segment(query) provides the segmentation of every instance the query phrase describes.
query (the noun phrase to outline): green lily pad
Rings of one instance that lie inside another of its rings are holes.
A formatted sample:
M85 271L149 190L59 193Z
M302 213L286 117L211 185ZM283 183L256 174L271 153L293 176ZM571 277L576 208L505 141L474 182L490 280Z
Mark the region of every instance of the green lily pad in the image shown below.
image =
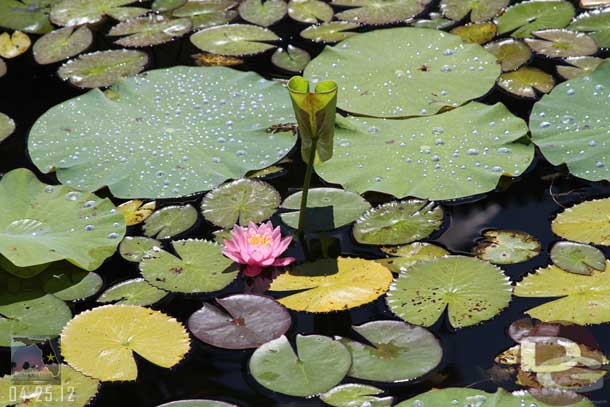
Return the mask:
M190 316L188 323L189 329L197 338L210 345L227 349L241 349L256 348L285 334L290 327L292 321L289 312L281 305L271 298L259 295L245 294L238 294L227 297L216 299L217 304L224 309L206 303L202 308Z
M494 189L502 175L517 176L528 167L533 157L534 149L532 145L523 144L517 141L527 134L527 127L524 121L512 115L505 106L499 103L493 106L476 103L470 103L462 107L428 118L417 118L405 120L388 120L348 117L337 117L337 126L335 130L335 153L333 159L315 166L317 173L328 182L340 184L346 189L360 193L367 191L377 191L400 197L412 196L436 200L453 199L487 192Z
M525 42L535 52L552 58L561 57L566 57L585 56L595 54L598 48L594 40L586 34L562 29L550 29L552 30L537 31L532 33L540 39L525 38Z
M510 0L474 0L470 1L458 0L442 0L440 6L442 13L447 17L453 20L458 21L469 15L472 22L481 22L489 20L498 15L510 2Z
M68 80L74 85L81 88L88 88L105 87L110 86L121 79L133 76L142 71L148 62L148 57L146 53L140 51L126 50L107 50L82 55L75 59L71 60L62 65L58 71L58 75L64 80Z
M96 273L81 270L66 262L57 262L48 267L38 277L44 292L51 294L64 301L76 301L85 299L94 295L103 287L103 279Z
M336 14L336 19L367 25L381 25L406 21L423 12L432 0L336 0L332 0L332 5L354 7Z
M569 57L564 60L571 65L557 65L557 73L562 77L567 80L589 75L604 61L602 58L594 57Z
M431 326L437 321L447 307L450 323L455 329L471 326L492 318L501 312L510 302L512 289L509 279L499 268L483 260L461 256L445 256L416 264L407 271L401 273L391 286L389 294L386 300L392 312L405 321L416 325Z
M191 42L200 50L212 53L231 56L236 56L255 55L276 47L276 46L265 42L278 41L280 38L271 31L265 28L253 25L241 24L226 25L216 26L204 29L196 33L191 36Z
M553 76L537 68L526 66L515 71L503 73L498 80L498 84L501 88L510 93L524 98L537 99L537 92L546 93L550 92L555 87L555 81Z
M369 210L356 221L353 230L353 234L356 241L363 244L380 245L395 245L408 243L428 237L442 226L444 215L443 208L432 202L414 199L399 202L393 201Z
M533 32L536 31L551 28L564 28L569 24L575 13L575 8L569 1L561 0L531 0L518 3L510 7L500 16L495 20L499 34L511 33L511 36L519 38L531 37Z
M15 122L10 117L5 114L0 112L0 143L9 136L13 133L16 127Z
M488 230L483 233L483 240L479 241L475 249L475 253L477 257L495 264L513 264L526 261L540 254L541 248L540 242L533 236L527 233L519 231L501 230Z
M197 211L192 205L176 206L167 206L153 213L144 223L143 228L144 234L148 237L155 237L158 239L169 239L186 231L196 224L198 217Z
M437 338L425 328L410 325L400 321L374 321L352 328L367 341L369 345L346 338L339 338L340 342L347 347L352 356L352 365L347 375L358 379L385 382L401 382L416 379L430 372L440 363L443 353L441 346Z
M444 18L442 14L437 12L431 12L427 18L417 19L412 22L411 25L418 28L425 28L441 30L449 27L455 23L454 21Z
M154 286L170 292L191 293L213 292L223 289L235 279L238 273L237 269L229 267L234 263L222 255L222 246L215 243L204 240L189 239L187 240L172 241L172 246L176 254L174 255L157 247L154 248L145 255L139 265L141 273L145 280Z
M165 291L160 289L150 284L141 278L135 278L118 283L112 286L105 291L98 297L97 302L102 303L107 303L114 302L117 304L136 305L145 306L152 305L160 301L169 294Z
M117 97L110 101L102 92L95 90L51 109L34 124L29 137L29 152L35 164L45 173L55 169L61 183L70 183L81 189L96 190L107 184L113 195L122 198L159 198L178 197L213 188L229 179L238 179L250 170L263 168L282 158L297 143L292 131L266 132L272 125L295 121L288 93L280 83L263 80L258 74L242 72L222 67L177 67L169 69L149 71L145 74L119 83L112 88ZM85 148L97 154L86 153Z
M7 259L4 256L0 255L0 274L2 270L7 272L17 277L28 279L35 276L39 274L46 269L53 263L47 263L36 265L24 267L17 267Z
M205 219L217 226L225 228L231 228L237 224L244 226L250 222L259 223L270 218L276 212L281 200L280 194L268 183L261 181L246 179L241 179L225 184L209 192L202 201L201 210Z
M391 407L394 400L393 397L376 397L384 391L380 389L369 385L350 383L338 386L320 395L320 399L325 403L333 407Z
M420 242L416 242L401 246L380 248L385 253L396 257L392 257L376 260L381 264L388 268L395 273L399 273L406 270L416 264L417 262L432 259L450 254L447 250L442 247L430 243Z
M51 6L60 0L3 0L0 4L0 27L16 30L29 33L42 34L50 32L53 28L49 21L49 15Z
M496 31L497 29L495 24L487 22L488 23L480 23L468 24L463 26L459 26L451 30L450 32L461 37L464 42L474 44L484 44L492 40L496 35Z
M601 199L583 202L567 209L557 215L552 224L552 231L557 235L569 240L584 243L589 243L610 246L610 226L608 222L610 211L610 198Z
M158 240L142 236L126 236L119 246L119 254L126 260L132 262L140 262L145 253L155 247L161 247L161 243Z
M183 6L187 3L187 0L154 0L151 7L154 12L161 13L171 11Z
M291 0L288 4L288 15L294 20L305 23L329 22L332 18L334 14L334 10L326 2L319 0Z
M587 32L600 48L610 48L610 7L606 8L588 11L577 16L568 27L568 29L576 31Z
M213 400L183 400L167 403L157 407L239 407L236 405L224 402Z
M432 115L449 106L458 106L469 100L482 96L490 90L500 72L494 56L475 44L464 44L461 38L441 31L408 27L374 30L351 38L334 47L328 47L306 67L304 76L314 82L326 80L337 80L340 96L337 107L351 113L379 117L399 117ZM428 48L431 43L436 46Z
M136 18L121 22L113 27L108 34L110 36L125 36L114 43L126 47L143 47L161 44L182 36L192 30L192 23L190 19L186 18L173 19L158 15L149 15L142 17Z
M233 9L239 2L235 0L211 0L205 1L189 0L185 5L173 11L172 14L175 17L187 17L192 21L194 30L198 30L218 25L227 24L238 17L238 11Z
M33 50L34 59L40 64L48 64L55 63L76 55L87 49L93 43L93 34L87 26L83 26L75 30L73 27L67 27L50 32L41 37L34 43Z
M302 72L311 59L310 55L306 50L290 45L288 45L286 49L282 48L277 49L272 56L271 60L274 65L284 70L297 73Z
M303 336L299 334L296 338L296 354L285 335L263 345L254 352L249 363L250 372L258 383L273 391L293 396L304 397L314 396L329 390L339 383L345 376L351 366L351 359L349 351L340 343L324 336L316 335Z
M530 127L533 141L540 149L545 158L554 165L566 164L573 175L592 181L610 180L610 157L607 153L606 143L610 140L607 124L608 110L610 106L610 60L603 63L588 77L577 78L560 84L551 92L534 105L530 118Z
M503 39L485 45L486 50L496 56L497 59L500 63L504 72L507 72L515 70L528 63L532 55L531 49L522 41L513 39Z
M554 264L566 271L573 273L587 275L591 275L593 270L604 271L606 266L606 261L604 253L595 247L586 244L563 241L555 244L550 251L550 257Z
M124 20L144 14L149 10L136 7L122 7L135 2L135 0L98 0L94 1L84 0L63 0L53 5L50 15L50 19L54 24L62 26L76 26L95 23L100 21L106 14L118 20Z
M241 18L250 23L266 27L270 26L281 20L287 13L288 9L287 3L283 0L245 0L240 3L238 10Z
M6 174L0 181L0 253L18 267L26 267L66 259L79 267L89 270L97 269L116 249L125 232L125 222L123 216L117 212L111 201L107 199L101 199L90 193L83 193L62 185L52 186L40 182L32 172L26 169L16 169Z
M309 232L315 232L332 230L344 226L353 222L372 206L361 196L353 192L332 188L315 188L309 190L307 206L307 222L304 229ZM280 216L283 222L294 229L298 229L300 203L302 196L302 192L298 192L285 199L280 208L294 211L282 213Z
M311 40L315 42L332 43L342 41L358 34L357 32L348 31L359 27L359 25L357 24L346 22L330 22L318 25L313 25L301 31L300 36L303 38Z

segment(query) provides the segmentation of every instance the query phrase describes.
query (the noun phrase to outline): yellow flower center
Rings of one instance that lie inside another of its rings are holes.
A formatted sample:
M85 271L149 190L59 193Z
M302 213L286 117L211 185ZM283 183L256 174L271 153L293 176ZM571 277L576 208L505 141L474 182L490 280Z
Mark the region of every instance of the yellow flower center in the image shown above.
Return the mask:
M268 246L271 242L271 238L266 235L257 234L250 236L248 239L248 243L252 245L264 246Z

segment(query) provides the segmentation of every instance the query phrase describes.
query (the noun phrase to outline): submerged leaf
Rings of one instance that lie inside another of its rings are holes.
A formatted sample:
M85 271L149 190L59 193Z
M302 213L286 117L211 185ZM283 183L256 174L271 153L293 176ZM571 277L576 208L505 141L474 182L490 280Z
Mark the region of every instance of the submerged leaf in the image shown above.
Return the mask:
M442 0L440 6L442 13L450 19L458 21L469 15L472 22L479 22L489 20L499 14L510 2L510 0L473 0L469 1L459 0Z
M537 31L532 34L541 39L534 39L526 38L525 42L535 52L552 58L557 57L570 57L591 55L597 52L597 46L594 40L585 34L567 30L559 29L552 29L554 30Z
M243 64L244 60L239 58L208 53L199 53L191 56L195 61L198 66L213 66L211 67L220 66L234 66Z
M161 44L182 36L190 31L192 27L191 19L185 18L172 19L159 15L150 15L146 16L127 20L116 25L109 31L108 36L126 36L114 42L116 44L127 47L143 47Z
M140 262L145 253L155 247L161 247L161 243L157 240L151 238L140 236L127 236L121 243L119 247L119 254L126 260L132 262Z
M571 65L567 66L563 65L557 65L557 73L562 77L567 80L573 79L578 77L590 75L604 60L602 58L594 57L569 57L564 60Z
M46 34L37 40L33 47L33 54L37 63L42 64L49 64L61 61L78 54L89 48L93 41L93 33L86 25L77 29L69 27L59 29Z
M266 27L270 26L279 21L285 16L288 10L288 4L283 0L243 0L239 6L239 13L242 19L250 23Z
M607 8L589 11L578 15L568 27L571 30L584 32L588 32L590 36L596 43L599 47L606 48L610 48L610 7Z
M249 362L250 371L256 381L263 386L273 391L297 397L309 397L328 391L342 380L350 368L351 360L349 352L342 344L327 337L318 335L305 336L298 334L296 338L296 353L293 349L288 339L284 336L264 344L254 352Z
M575 13L575 8L569 1L563 0L528 0L511 6L500 16L495 20L499 34L511 33L511 36L519 38L531 37L532 32L550 28L563 28L567 26Z
M269 289L273 291L301 291L277 300L288 308L298 311L317 312L326 312L342 310L356 307L373 301L382 295L387 291L392 280L392 273L386 268L374 261L356 258L346 258L340 257L336 259L325 259L310 263L306 263L291 269L287 272L278 276L272 283Z
M503 73L498 80L498 85L503 89L510 93L521 97L534 99L537 98L537 91L543 93L547 93L551 91L555 85L553 76L537 68L526 66L515 71Z
M97 273L84 271L66 262L54 262L37 277L44 292L51 294L64 301L76 301L85 299L94 295L103 287L103 280Z
M501 230L490 230L483 233L483 240L479 242L475 250L476 256L495 264L513 264L526 261L540 254L541 248L540 242L533 236L527 233L519 231Z
M7 59L11 59L16 57L24 53L29 49L31 45L31 41L29 37L25 34L19 31L15 31L11 36L9 33L2 33L0 36L0 57Z
M0 112L0 143L8 137L13 133L16 127L15 122L10 117L5 114Z
M580 243L568 242L558 242L552 248L550 252L551 259L557 266L566 271L573 273L587 275L591 275L594 270L605 271L605 256L603 252L593 246Z
M138 371L133 352L152 363L165 368L170 368L178 363L190 349L190 340L185 328L173 318L163 313L139 306L129 305L107 305L83 312L70 321L64 328L61 335L62 355L68 364L83 374L104 381L128 381L137 379Z
M328 22L333 18L334 10L328 4L320 0L291 0L288 4L288 13L291 18L297 21L305 23L316 23L319 21Z
M380 25L406 21L423 12L432 0L332 0L333 5L353 7L336 15L337 19L361 24L372 25Z
M524 42L513 39L503 39L486 45L485 49L496 56L501 65L504 72L512 71L517 69L525 64L530 60L532 53L529 47Z
M69 80L72 84L81 88L88 88L105 87L110 86L121 79L133 76L142 71L148 62L148 57L146 53L140 51L126 50L107 50L82 55L75 59L68 61L59 68L58 73L63 80Z
M303 49L290 45L286 49L282 48L277 49L272 56L271 61L276 66L287 71L294 72L301 72L309 62L311 58L310 54Z
M132 226L137 225L141 223L150 217L156 208L156 201L145 202L141 200L131 200L121 204L116 208L124 215L127 226Z
M265 43L271 41L278 41L280 38L270 30L255 25L237 24L216 26L204 29L196 33L191 36L191 42L198 48L204 51L217 54L232 56L236 56L255 55L276 47L275 45Z
M373 386L361 384L350 383L338 386L320 395L320 399L325 403L333 407L361 407L365 406L376 407L391 407L394 400L392 396L384 397L376 397L385 391Z
M464 26L460 26L455 28L450 31L451 33L459 36L467 43L480 44L484 44L492 40L496 35L496 25L492 23L477 23L475 24L468 24Z
M2 0L0 3L0 27L36 34L43 34L51 31L53 28L49 21L49 14L51 6L59 0Z
M447 250L442 247L430 243L420 242L415 242L402 246L381 248L382 251L396 257L391 257L377 260L377 261L390 269L393 273L399 273L406 270L416 264L417 262L432 259L450 254Z
M145 306L154 304L160 301L168 295L167 292L151 285L141 278L127 280L114 285L104 291L96 301L100 303L105 303L114 302L117 304L136 305Z
M419 263L399 275L390 288L390 294L386 300L392 312L402 319L413 324L425 326L432 326L447 309L450 324L457 329L471 326L494 317L510 303L512 289L509 280L498 267L479 259L460 256L446 256Z
M572 241L610 246L610 225L608 221L610 210L610 198L586 201L569 208L558 214L552 223L552 231L557 235Z
M53 5L50 15L50 18L53 23L62 26L76 26L95 23L101 20L106 14L120 20L124 20L144 14L149 10L143 8L129 7L122 7L138 0L97 0L93 1L87 0L64 0Z
M191 205L186 205L182 206L167 206L153 213L145 222L143 228L144 234L149 237L155 237L158 239L167 239L183 233L192 227L197 221L198 217L197 210Z
M347 31L360 27L356 24L347 22L330 22L319 25L313 25L301 31L300 36L315 42L330 43L339 42L358 34L352 31Z

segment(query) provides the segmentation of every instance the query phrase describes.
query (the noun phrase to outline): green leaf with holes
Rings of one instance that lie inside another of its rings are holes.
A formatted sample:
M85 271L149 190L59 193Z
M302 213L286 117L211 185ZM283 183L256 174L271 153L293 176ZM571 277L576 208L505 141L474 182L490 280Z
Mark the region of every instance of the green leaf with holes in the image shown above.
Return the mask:
M196 209L191 205L185 205L183 206L168 206L158 210L151 215L145 222L143 228L144 234L149 237L155 237L158 239L167 239L183 233L192 227L197 222L198 216Z
M288 4L283 0L245 0L239 4L239 13L241 18L250 23L266 27L270 26L279 21L285 16L288 10Z
M574 20L568 27L568 29L577 31L586 32L592 37L599 47L604 48L610 48L610 7L607 7L594 10L588 11L577 16Z
M510 7L500 16L495 20L499 34L511 33L511 36L519 38L531 37L533 32L536 31L551 28L562 28L566 27L574 16L575 12L574 6L569 1L563 0L531 0L518 3Z
M392 312L405 321L417 325L432 326L447 309L450 323L455 329L474 325L494 317L507 307L511 298L512 288L508 277L497 267L483 260L461 256L447 256L419 263L399 275L391 286L386 301Z
M407 21L408 20L423 12L432 0L332 0L333 5L350 7L349 9L337 13L336 18L340 20L369 25L381 25Z
M320 399L325 403L333 407L361 407L365 406L374 407L391 407L393 402L393 397L377 397L384 391L380 389L369 385L350 383L337 386L330 390L320 395Z
M476 22L488 21L500 13L510 2L510 0L473 0L469 1L459 0L442 0L440 6L442 13L447 17L453 20L458 21L469 15L471 21Z
M488 230L483 233L483 239L479 241L475 249L475 254L480 258L495 264L513 264L526 261L540 254L541 248L540 242L533 236L525 232L505 230Z
M191 36L191 42L200 50L216 54L231 56L238 56L253 55L261 53L276 47L277 46L269 43L281 39L270 30L259 26L243 24L231 24L211 27L202 30L196 33Z
M120 282L110 287L98 297L97 302L102 303L108 303L113 302L117 304L137 305L144 306L152 305L160 301L168 295L167 291L162 290L148 283L142 278L136 278Z

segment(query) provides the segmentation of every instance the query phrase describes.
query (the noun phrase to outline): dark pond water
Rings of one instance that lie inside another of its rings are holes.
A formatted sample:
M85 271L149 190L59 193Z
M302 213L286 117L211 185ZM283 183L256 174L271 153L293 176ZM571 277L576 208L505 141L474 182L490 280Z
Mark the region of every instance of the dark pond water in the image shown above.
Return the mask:
M527 262L503 267L514 282L536 268L549 264L548 250L558 238L551 233L550 221L561 208L587 199L610 196L610 184L586 182L568 175L566 169L551 166L538 152L536 159L527 172L514 181L505 180L496 191L461 203L443 203L448 217L445 228L430 239L457 253L469 253L482 231L489 228L503 228L526 231L542 241L543 254ZM192 349L183 362L170 371L157 367L142 359L138 359L139 377L136 382L104 384L93 405L100 407L128 406L135 407L152 407L165 402L183 399L210 398L232 402L245 407L299 406L308 407L325 405L317 399L304 400L271 393L257 384L248 373L247 364L252 351L230 351L213 348L194 339ZM435 387L471 386L493 392L497 386L484 371L491 366L496 355L514 344L505 332L510 323L524 316L524 311L547 300L515 298L509 307L493 320L455 332L444 317L431 329L441 340L445 353L444 360L438 369L417 382L382 386L375 384L400 401ZM34 121L49 108L83 92L64 83L56 76L57 65L39 66L32 60L31 52L9 62L9 73L0 80L0 110L13 118L18 125L16 133L0 145L0 174L19 167L32 168L45 182L56 182L53 176L40 174L29 160L26 148L27 133ZM312 333L356 337L350 325L383 319L395 319L382 299L350 311L319 315L292 312L293 325L287 336ZM242 292L245 282L238 280L221 292L203 296L174 295L154 306L184 322L207 300L217 296ZM192 64L191 56L198 51L186 38L151 49L151 69ZM107 287L116 282L138 276L137 265L125 261L116 255L99 270ZM289 173L269 181L286 197L301 185L304 168L296 149L290 154L294 161L288 167ZM282 22L272 29L288 43L304 48L316 55L322 47L299 38L298 33L306 26L296 22ZM382 256L376 250L355 244L347 227L330 234L337 240L341 253L373 258ZM534 102L509 97L496 89L481 100L486 103L501 101L514 113L526 120ZM238 69L254 70L268 77L290 77L269 64L269 53L251 59ZM604 352L610 355L610 325L604 324L589 328ZM181 236L211 238L212 226L201 220L196 227ZM108 26L99 26L94 47L98 49L113 48L112 43L103 35ZM591 399L604 406L610 398L610 382L607 387L590 394ZM4 348L0 352L1 374L9 371L10 353ZM555 74L553 60L536 59L532 64ZM93 300L72 305L75 313L97 305ZM499 384L512 391L517 388L509 382ZM127 232L137 236L141 231L136 226ZM381 202L385 198L369 196L372 203ZM198 206L200 196L187 200ZM314 178L313 185L325 185L320 179ZM294 247L290 255L302 257ZM276 214L274 223L279 224Z

